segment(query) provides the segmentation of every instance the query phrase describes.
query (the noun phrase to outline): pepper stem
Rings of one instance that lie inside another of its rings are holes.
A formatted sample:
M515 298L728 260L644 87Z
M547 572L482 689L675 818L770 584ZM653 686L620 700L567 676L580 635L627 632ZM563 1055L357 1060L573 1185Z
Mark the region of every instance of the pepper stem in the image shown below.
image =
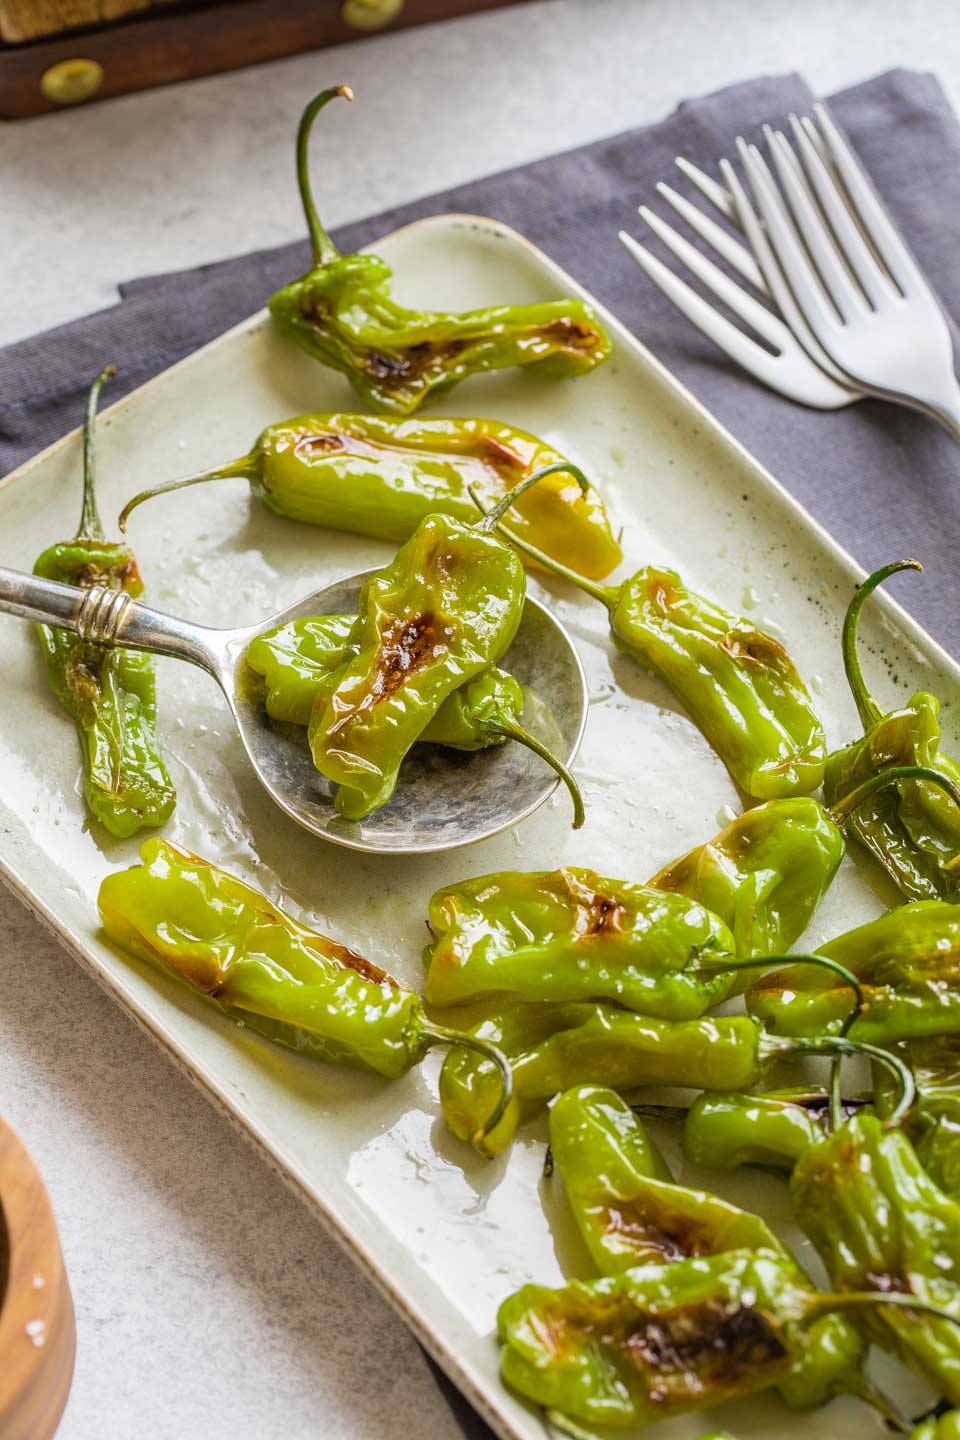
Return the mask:
M494 530L518 498L534 485L551 474L562 473L573 475L584 494L589 493L590 483L584 473L578 466L566 461L557 461L542 467L522 479L493 506L485 512L477 528L490 531ZM471 496L482 511L483 507L472 489Z
M928 1315L960 1325L960 1316L931 1301L903 1292L852 1291L848 1292L821 1292L809 1301L802 1323L809 1324L825 1314L846 1309L860 1309L888 1305Z
M583 826L585 819L585 812L583 798L577 781L566 765L541 742L534 737L526 728L516 722L492 719L485 722L485 728L496 734L513 740L523 745L544 760L553 770L566 787L573 804L574 815L572 828L576 830Z
M831 971L844 981L854 993L855 1003L840 1033L844 1036L861 1012L863 1004L862 988L856 975L847 967L829 957L812 953L806 954L768 955L743 959L719 958L703 961L698 957L688 967L689 972L716 971L720 972L744 970L758 967L785 966L808 964Z
M842 799L828 808L828 812L838 826L866 800L879 791L905 780L925 781L940 789L960 808L960 789L950 778L934 767L916 765L892 766L871 777Z
M102 369L90 388L86 405L83 440L83 494L80 524L75 539L80 540L103 540L104 533L97 506L95 491L95 427L100 394L105 382L117 374L116 366L108 365Z
M619 587L603 586L594 583L517 536L502 523L502 517L520 494L550 473L571 473L577 480L585 494L589 489L589 483L580 468L567 462L556 462L533 473L507 494L490 511L484 511L484 504L474 486L469 485L468 490L475 504L484 514L478 527L489 530L498 528L513 546L536 561L544 568L560 576L600 601L610 609L615 607L619 594Z
M595 1433L584 1428L569 1417L554 1409L550 1408L544 1412L547 1422L556 1430L574 1440L599 1440Z
M865 730L883 716L881 708L867 688L858 655L858 631L860 615L867 600L876 588L894 574L907 569L922 571L922 563L912 559L904 559L887 565L875 571L863 581L851 600L844 618L842 633L842 650L845 672L862 723Z
M495 1066L500 1080L500 1094L493 1110L485 1123L473 1138L473 1143L477 1144L493 1131L500 1122L513 1096L513 1072L509 1062L501 1050L491 1042L471 1034L431 1023L421 1034L428 1047L446 1045L465 1048L481 1054Z
M256 451L227 464L210 470L160 484L140 492L127 502L119 516L119 529L125 533L130 514L141 504L159 495L169 493L209 481L230 478L244 478L252 483L257 478L258 458Z
M352 101L355 97L349 86L341 85L323 90L311 100L303 111L297 133L296 165L298 185L311 241L314 265L326 265L340 258L340 253L330 238L323 226L316 208L309 179L308 158L308 145L314 121L318 113L333 99L339 97Z
M916 1091L914 1078L909 1068L900 1058L889 1051L863 1041L854 1041L843 1035L793 1038L784 1046L785 1050L801 1053L824 1054L835 1056L861 1056L872 1060L888 1069L899 1083L900 1096L891 1114L884 1123L884 1129L893 1129L899 1126L914 1102Z

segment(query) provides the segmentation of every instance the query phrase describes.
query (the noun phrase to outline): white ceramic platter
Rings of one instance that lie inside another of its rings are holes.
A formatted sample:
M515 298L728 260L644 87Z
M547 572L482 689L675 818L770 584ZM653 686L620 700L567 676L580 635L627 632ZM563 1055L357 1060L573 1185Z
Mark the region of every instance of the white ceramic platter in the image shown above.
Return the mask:
M115 842L84 824L74 732L47 689L30 626L0 616L0 846L4 876L91 972L292 1181L502 1437L543 1437L542 1420L501 1390L493 1325L498 1301L526 1280L559 1284L568 1264L587 1276L553 1189L540 1180L544 1128L531 1127L502 1162L486 1164L446 1134L436 1101L437 1056L399 1084L308 1063L241 1030L171 981L112 950L99 935L95 897L102 876L136 860L136 842ZM574 835L563 790L516 830L464 851L400 861L356 855L312 839L271 806L250 773L213 680L174 661L159 661L161 729L180 795L170 837L238 872L413 985L418 983L428 897L440 884L498 869L586 865L608 875L641 880L723 824L738 800L724 769L663 688L611 648L603 607L566 589L531 583L535 594L553 601L581 648L593 702L577 769L587 800L587 825ZM609 314L614 358L586 379L556 383L515 371L466 382L430 413L487 415L530 429L586 467L622 524L627 562L677 566L688 583L782 634L819 699L831 745L858 734L839 659L839 621L858 572L847 557ZM346 382L278 339L260 313L106 411L99 429L100 503L107 518L137 489L245 453L264 424L305 412L355 408ZM232 480L156 501L133 516L131 535L153 604L217 626L251 623L343 573L387 561L385 545L284 522L250 501L245 482ZM395 268L400 300L453 310L583 292L521 237L487 220L447 216L416 223L375 247ZM74 533L80 499L80 444L74 433L11 475L0 490L0 563L28 569L43 546ZM947 747L956 751L960 670L900 609L881 596L863 619L868 676L890 701L923 685L943 697ZM892 899L849 858L811 929L810 943L871 917ZM715 1417L742 1439L808 1434L811 1423L766 1397ZM784 1225L787 1203L780 1183L743 1171L723 1191ZM877 1434L872 1417L844 1400L830 1408L830 1434L848 1440ZM712 1425L698 1417L657 1427L658 1440L698 1437Z

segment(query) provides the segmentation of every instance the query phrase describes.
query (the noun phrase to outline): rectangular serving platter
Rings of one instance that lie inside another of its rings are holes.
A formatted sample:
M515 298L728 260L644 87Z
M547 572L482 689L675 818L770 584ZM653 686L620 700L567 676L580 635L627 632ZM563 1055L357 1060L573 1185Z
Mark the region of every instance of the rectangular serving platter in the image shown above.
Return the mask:
M317 1065L268 1045L154 971L112 949L99 934L95 894L106 872L137 860L137 843L114 841L85 824L73 730L48 691L29 625L0 616L0 666L6 682L0 716L0 873L85 967L288 1178L504 1440L543 1437L543 1420L500 1387L494 1329L497 1304L519 1284L591 1273L565 1216L559 1184L542 1181L544 1123L528 1126L507 1158L485 1163L447 1133L437 1105L438 1056L400 1083ZM613 650L603 607L561 585L531 579L532 592L552 603L578 644L588 676L592 707L577 769L587 801L587 826L574 835L563 791L517 829L469 849L403 861L360 855L316 841L279 813L257 787L214 681L178 662L158 661L162 734L180 794L169 836L256 883L310 921L417 986L428 898L443 883L496 870L580 865L638 881L718 829L740 806L725 770L662 685ZM660 563L679 568L688 584L784 636L817 697L831 746L859 733L840 662L839 623L860 571L851 559L610 314L602 315L616 340L612 360L585 379L557 384L517 371L469 380L430 413L491 416L537 433L588 470L621 524L627 564ZM356 409L347 383L279 340L261 312L105 411L99 429L99 491L104 518L140 487L243 454L265 424L299 413ZM283 521L250 500L245 482L230 480L157 501L134 516L130 533L153 605L211 625L252 623L336 577L389 559L386 545ZM420 221L375 246L395 270L399 299L423 307L460 309L586 293L520 236L489 220L455 215ZM9 476L0 488L0 563L28 570L42 547L73 532L79 510L80 443L75 431ZM861 627L868 675L890 700L923 686L942 697L946 748L957 750L960 667L888 597L880 594ZM879 913L895 899L874 871L848 856L801 949ZM741 1439L807 1434L810 1422L764 1396L715 1417ZM722 1185L722 1194L765 1213L815 1269L810 1249L790 1227L784 1186L745 1171ZM846 1399L830 1407L831 1435L849 1440L876 1434L871 1415ZM658 1425L657 1440L691 1440L711 1428L709 1416ZM663 1143L685 1179L715 1188L715 1179L686 1169L666 1131Z

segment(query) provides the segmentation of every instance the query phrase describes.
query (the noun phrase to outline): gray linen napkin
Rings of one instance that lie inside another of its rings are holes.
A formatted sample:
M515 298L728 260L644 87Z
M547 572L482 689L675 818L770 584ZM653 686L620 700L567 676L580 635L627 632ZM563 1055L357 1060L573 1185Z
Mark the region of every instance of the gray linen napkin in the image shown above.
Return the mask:
M813 96L799 76L760 78L684 104L664 121L444 192L345 228L335 237L344 250L354 249L419 216L457 210L491 215L515 227L552 256L616 313L698 397L867 568L908 553L926 562L926 577L899 591L913 613L952 653L960 653L960 617L950 576L960 530L960 452L931 421L873 401L831 415L806 410L776 396L743 375L680 317L638 270L615 239L619 227L641 232L634 207L653 198L656 180L671 179L677 153L709 168L732 149L736 135L756 136L761 124L808 107ZM139 385L259 308L276 288L307 267L307 245L300 243L124 285L117 306L0 351L0 471L6 472L77 424L90 378L109 360L121 368L111 399ZM946 306L960 317L960 125L934 76L897 70L841 92L829 101ZM490 1431L442 1375L438 1377L470 1440L491 1440Z

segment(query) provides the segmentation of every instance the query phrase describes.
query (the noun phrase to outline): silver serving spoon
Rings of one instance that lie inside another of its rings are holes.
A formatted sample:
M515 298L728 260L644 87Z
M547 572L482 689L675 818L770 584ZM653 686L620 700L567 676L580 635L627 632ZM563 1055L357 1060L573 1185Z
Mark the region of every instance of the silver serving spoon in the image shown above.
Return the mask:
M304 738L272 724L258 700L247 698L245 651L255 638L299 617L355 612L361 585L374 570L363 571L334 582L257 625L238 629L216 629L176 618L135 601L126 592L99 587L82 589L0 567L0 611L75 632L88 641L183 659L204 669L217 681L229 705L248 756L262 784L280 808L307 830L347 848L383 854L431 853L477 842L515 825L542 805L560 782L554 772L531 751L516 742L468 754L432 746L416 746L404 764L391 803L360 822L344 820L332 805L335 787L315 770ZM588 700L584 672L570 637L549 611L528 595L518 633L503 663L530 694L523 718L527 729L570 767L578 750L585 726Z

